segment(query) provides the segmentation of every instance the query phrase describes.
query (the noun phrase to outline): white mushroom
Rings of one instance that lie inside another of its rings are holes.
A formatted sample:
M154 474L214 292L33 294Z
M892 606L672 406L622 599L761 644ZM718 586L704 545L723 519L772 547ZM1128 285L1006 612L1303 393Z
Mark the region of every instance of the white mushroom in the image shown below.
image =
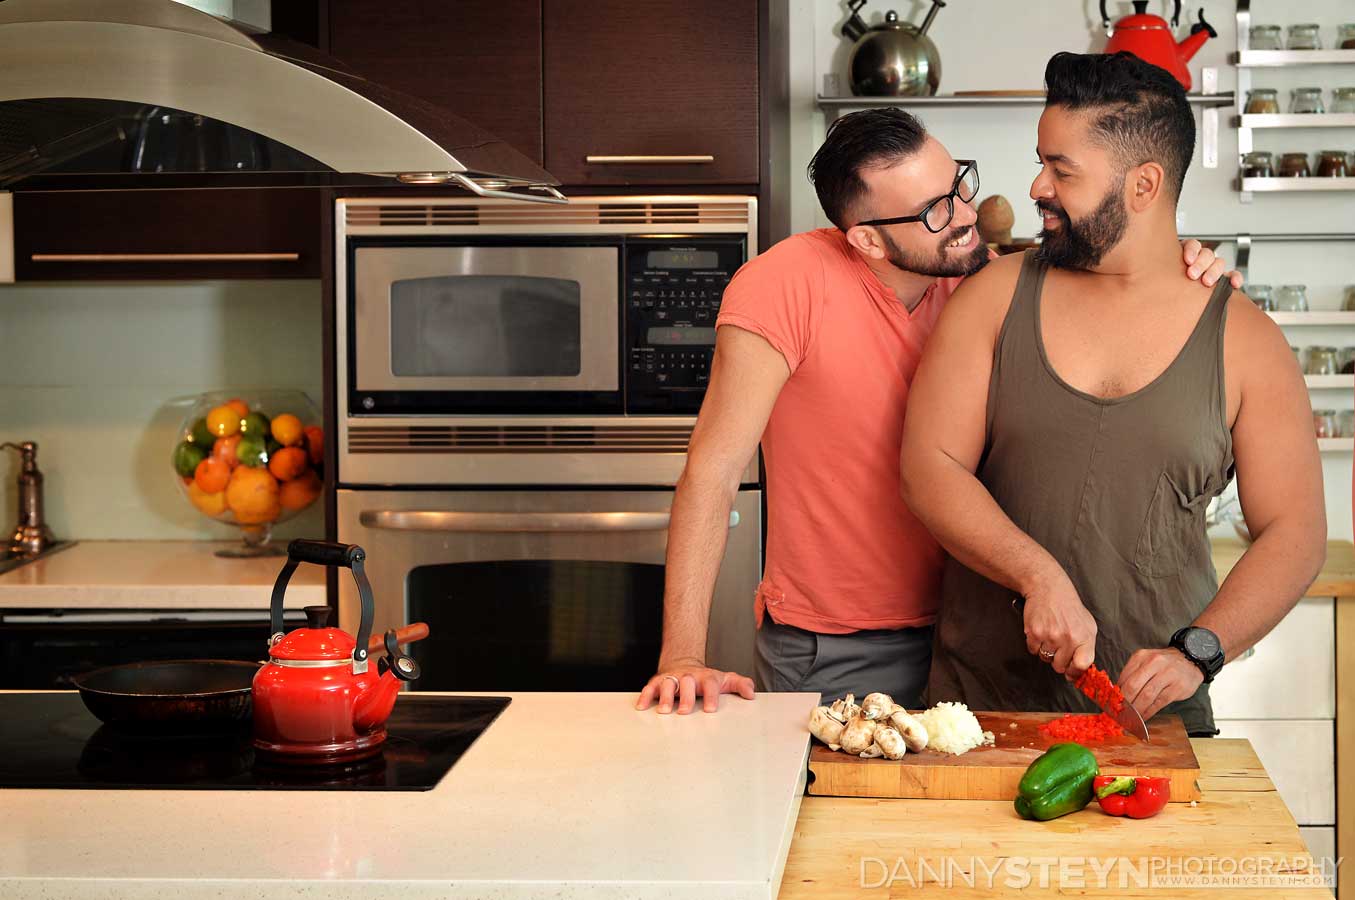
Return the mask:
M878 748L886 758L893 760L902 759L909 748L903 735L894 728L886 724L881 724L876 730L874 736L874 747Z
M845 724L852 718L859 713L860 707L854 703L854 694L849 693L845 697L834 702L830 707L830 713L841 722Z
M840 743L844 752L854 755L866 750L874 743L874 733L878 724L857 714L846 725L841 736Z
M889 695L875 691L864 698L861 705L861 715L865 718L871 720L883 719L887 717L893 708L897 705Z
M928 743L928 734L924 725L900 706L895 706L888 718L888 723L902 735L909 751L916 752L925 749Z
M812 710L808 725L809 730L815 737L835 751L841 748L840 740L845 725L834 717L829 707L819 706Z
M859 756L864 759L877 758L885 756L884 752L878 743L872 743L870 747L860 753Z

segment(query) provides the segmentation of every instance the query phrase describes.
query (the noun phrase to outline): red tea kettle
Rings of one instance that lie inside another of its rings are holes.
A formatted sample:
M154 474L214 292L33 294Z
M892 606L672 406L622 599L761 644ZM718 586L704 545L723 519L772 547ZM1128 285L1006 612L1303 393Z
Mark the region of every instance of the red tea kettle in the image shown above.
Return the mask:
M1172 30L1180 23L1181 0L1175 0L1173 18L1170 26L1163 18L1147 13L1148 0L1133 0L1135 13L1116 22L1112 31L1105 0L1099 0L1103 26L1110 38L1105 50L1106 54L1126 51L1145 61L1167 70L1189 91L1192 83L1187 63L1209 38L1218 37L1215 29L1204 20L1203 9L1199 13L1199 22L1191 26L1190 36L1178 44L1174 39Z
M374 672L369 669L369 638L374 617L372 591L364 572L365 551L357 545L297 539L288 544L288 559L272 590L269 662L253 677L253 746L264 757L284 762L335 763L356 760L378 753L386 737L384 725L390 715L402 683L419 677L418 663L400 652L395 630L387 631L383 642L387 653ZM283 634L283 597L290 577L301 562L350 568L357 586L361 607L361 624L356 638L328 625L331 609L326 606L306 607L308 626Z

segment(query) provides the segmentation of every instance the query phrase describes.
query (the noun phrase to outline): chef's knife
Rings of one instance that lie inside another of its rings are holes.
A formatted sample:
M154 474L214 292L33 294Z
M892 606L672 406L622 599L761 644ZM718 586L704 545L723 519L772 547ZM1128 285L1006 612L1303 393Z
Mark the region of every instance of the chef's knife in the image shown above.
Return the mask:
M1129 734L1146 743L1150 742L1148 729L1141 715L1134 706L1126 700L1121 705L1121 709L1117 712L1091 698L1101 709L1103 713L1116 722ZM1023 615L1025 602L1023 597L1018 595L1012 599L1012 608ZM1077 692L1079 696L1086 696L1074 683L1069 682L1070 687Z

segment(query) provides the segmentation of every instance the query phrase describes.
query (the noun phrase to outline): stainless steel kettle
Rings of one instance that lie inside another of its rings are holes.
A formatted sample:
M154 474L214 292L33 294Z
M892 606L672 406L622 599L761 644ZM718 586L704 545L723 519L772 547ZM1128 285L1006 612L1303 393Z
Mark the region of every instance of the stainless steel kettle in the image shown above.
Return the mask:
M899 20L895 11L887 11L884 23L868 28L858 13L868 0L849 0L851 16L841 28L841 34L856 42L851 52L849 69L852 94L859 96L928 96L937 94L941 71L939 52L934 43L926 34L938 10L946 5L945 0L932 0L932 5L920 27Z

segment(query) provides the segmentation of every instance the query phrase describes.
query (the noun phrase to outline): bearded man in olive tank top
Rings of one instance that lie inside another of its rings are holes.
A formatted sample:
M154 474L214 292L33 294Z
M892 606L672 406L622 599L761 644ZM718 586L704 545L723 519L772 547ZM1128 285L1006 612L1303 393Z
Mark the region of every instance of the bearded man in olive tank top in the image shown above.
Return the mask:
M984 709L1095 711L1070 683L1094 663L1107 670L1146 720L1162 710L1179 713L1191 734L1215 734L1207 684L1222 666L1256 643L1289 612L1315 577L1325 557L1325 514L1320 465L1305 385L1282 332L1242 294L1223 282L1213 291L1183 279L1174 215L1194 144L1194 119L1182 88L1169 74L1132 56L1057 54L1046 69L1048 100L1039 125L1037 153L1041 170L1030 191L1044 218L1040 251L995 260L955 291L928 343L911 391L901 452L903 498L950 554L944 572L926 700L959 700ZM1253 543L1220 589L1206 538L1205 507L1235 476Z

